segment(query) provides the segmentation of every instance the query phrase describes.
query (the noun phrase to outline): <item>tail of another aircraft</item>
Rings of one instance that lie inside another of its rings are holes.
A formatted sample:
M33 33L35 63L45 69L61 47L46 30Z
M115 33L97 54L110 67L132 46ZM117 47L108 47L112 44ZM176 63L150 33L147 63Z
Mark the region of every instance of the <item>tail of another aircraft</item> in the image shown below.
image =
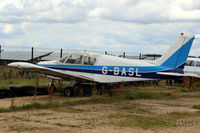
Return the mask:
M194 35L188 36L184 36L182 32L181 35L168 50L162 57L154 61L155 64L172 68L178 68L183 69L188 56L190 50L194 39L195 39L195 37Z

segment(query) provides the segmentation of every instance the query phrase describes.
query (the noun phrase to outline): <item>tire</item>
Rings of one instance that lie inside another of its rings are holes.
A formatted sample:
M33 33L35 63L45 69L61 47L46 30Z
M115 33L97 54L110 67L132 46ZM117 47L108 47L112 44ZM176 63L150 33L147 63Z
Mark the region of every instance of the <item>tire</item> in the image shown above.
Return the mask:
M167 80L166 83L166 85L172 85L172 83L173 85L172 80Z
M73 95L72 91L72 87L68 87L64 89L64 96L69 97L71 97Z

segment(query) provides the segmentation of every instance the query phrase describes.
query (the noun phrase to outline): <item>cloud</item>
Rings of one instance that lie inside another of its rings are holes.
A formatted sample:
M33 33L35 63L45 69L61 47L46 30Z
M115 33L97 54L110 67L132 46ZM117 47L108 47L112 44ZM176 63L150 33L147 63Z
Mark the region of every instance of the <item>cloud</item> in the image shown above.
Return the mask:
M114 21L122 21L126 22L146 24L153 23L163 23L172 22L199 21L200 10L198 5L200 4L199 0L193 0L189 1L183 0L171 0L167 1L157 0L99 0L66 0L68 1L62 0L57 1L51 0L16 0L14 1L10 0L5 1L0 1L0 23L21 23L25 22L42 23L76 23L90 19L94 19L97 17L103 19Z
M163 53L173 42L182 31L186 34L200 34L199 31L200 10L199 6L200 2L197 0L171 0L167 1L159 0L84 0L14 0L7 0L5 1L0 1L0 42L9 46L25 46L29 47L33 46L38 47L47 47L55 49L65 48L70 49L89 50L112 51L121 51L137 53L141 52L148 53ZM198 45L197 44L193 53L197 54Z
M13 32L14 30L13 26L10 24L6 25L3 29L3 33L8 34Z
M20 36L24 34L24 32L22 28L21 25L11 24L1 24L0 27L0 39L6 38L4 39L18 38L16 37Z

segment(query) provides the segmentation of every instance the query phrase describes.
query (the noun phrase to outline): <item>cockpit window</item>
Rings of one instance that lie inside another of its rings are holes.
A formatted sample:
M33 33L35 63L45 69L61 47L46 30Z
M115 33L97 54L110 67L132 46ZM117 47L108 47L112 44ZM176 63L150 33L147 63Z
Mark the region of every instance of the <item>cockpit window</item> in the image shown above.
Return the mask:
M84 64L87 65L94 65L94 64L96 60L95 58L84 56Z
M68 58L66 63L78 64L82 64L82 60L83 56L81 55L73 55L73 54L68 57L70 58Z

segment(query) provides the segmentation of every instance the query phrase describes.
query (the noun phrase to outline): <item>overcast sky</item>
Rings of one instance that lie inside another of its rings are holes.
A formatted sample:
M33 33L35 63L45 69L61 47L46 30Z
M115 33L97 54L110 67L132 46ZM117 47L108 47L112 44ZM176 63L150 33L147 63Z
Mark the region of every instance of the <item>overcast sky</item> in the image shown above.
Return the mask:
M4 47L28 47L57 48L85 50L116 51L123 52L121 51L137 53L141 52L144 53L158 53L162 54L175 40L183 31L186 35L193 34L200 34L200 0L0 0L0 44ZM191 55L196 55L200 56L200 40L196 40L192 48Z

